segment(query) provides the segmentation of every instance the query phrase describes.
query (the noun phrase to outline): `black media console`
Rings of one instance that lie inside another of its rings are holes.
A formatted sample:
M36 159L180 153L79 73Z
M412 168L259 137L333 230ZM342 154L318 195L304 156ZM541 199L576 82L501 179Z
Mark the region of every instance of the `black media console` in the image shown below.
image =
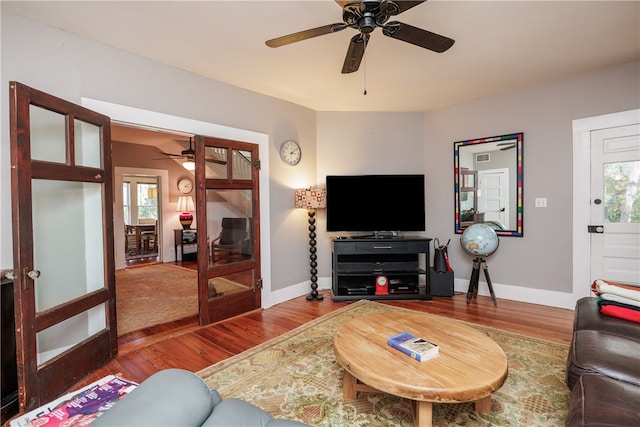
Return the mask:
M366 299L416 299L427 300L431 299L429 280L429 248L431 239L419 237L385 238L356 238L336 238L332 242L332 292L334 301L340 301ZM387 280L387 294L376 294L376 279L383 275Z

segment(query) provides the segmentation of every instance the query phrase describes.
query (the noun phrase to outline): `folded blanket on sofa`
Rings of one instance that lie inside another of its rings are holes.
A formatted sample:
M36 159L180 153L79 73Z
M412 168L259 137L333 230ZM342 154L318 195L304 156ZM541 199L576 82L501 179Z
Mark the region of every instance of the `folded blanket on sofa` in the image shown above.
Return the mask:
M603 300L608 301L616 302L640 308L640 301L636 299L632 299L617 295L613 294L605 293L599 294L599 298Z
M611 305L612 306L616 306L633 310L640 311L640 307L628 304L626 304L622 302L604 299L600 297L597 299L597 303L600 308L603 306Z
M640 323L640 310L636 310L617 306L613 305L605 305L600 307L600 312L604 315L606 315L630 321L637 323Z
M618 301L609 300L599 297L597 303L598 304L600 313L606 315L640 323L640 307L623 303Z
M608 282L601 280L595 280L592 285L591 290L599 296L602 294L609 294L618 296L632 300L636 301L640 304L640 287L636 287L631 285L620 284L612 282Z
M615 286L620 288L638 291L640 291L640 284L628 283L623 283L615 282L607 280L597 279L599 280L594 281L594 285L598 282L602 282L608 285Z

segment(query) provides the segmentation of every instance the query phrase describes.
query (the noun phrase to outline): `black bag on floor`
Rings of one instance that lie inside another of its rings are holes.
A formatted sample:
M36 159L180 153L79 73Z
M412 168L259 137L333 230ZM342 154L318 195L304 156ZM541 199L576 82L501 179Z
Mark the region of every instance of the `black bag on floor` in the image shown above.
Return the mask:
M449 266L447 261L448 257L447 252L447 247L450 241L445 245L439 245L439 239L435 237L434 242L434 271L438 273L444 273L449 271Z

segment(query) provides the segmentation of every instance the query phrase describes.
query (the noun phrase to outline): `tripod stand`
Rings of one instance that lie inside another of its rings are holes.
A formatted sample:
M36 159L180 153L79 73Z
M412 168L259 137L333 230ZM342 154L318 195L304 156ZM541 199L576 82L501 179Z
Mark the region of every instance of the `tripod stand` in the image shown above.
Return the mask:
M497 308L497 303L496 299L490 278L487 265L485 259L481 257L476 257L473 262L473 268L469 284L467 296L467 304L469 304L473 296L473 298L477 297L479 281L480 271L480 267L482 266L484 273L488 286L493 303Z

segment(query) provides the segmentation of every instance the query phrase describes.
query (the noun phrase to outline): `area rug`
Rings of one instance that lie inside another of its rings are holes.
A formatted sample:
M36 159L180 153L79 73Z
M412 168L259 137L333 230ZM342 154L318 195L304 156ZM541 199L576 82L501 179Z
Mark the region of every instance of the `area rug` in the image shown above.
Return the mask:
M197 315L198 311L197 278L197 271L169 264L155 264L149 266L126 269L116 271L116 298L118 333L120 335L148 327L191 316Z
M227 295L248 289L248 287L244 286L232 281L222 277L216 277L208 280L209 298L219 297L225 295Z
M359 301L308 323L281 336L202 370L198 373L210 387L217 389L224 398L237 397L255 404L278 418L297 420L315 426L353 426L362 427L385 426L413 426L411 403L405 399L381 393L359 393L357 400L344 400L342 386L343 370L334 357L332 342L335 332L342 324L355 317L372 313L400 311L405 309L368 301ZM484 414L475 413L473 403L449 404L433 404L433 426L563 426L570 394L564 382L565 362L569 346L486 327L466 323L485 333L502 347L508 358L509 375L503 386L492 395L491 411Z

